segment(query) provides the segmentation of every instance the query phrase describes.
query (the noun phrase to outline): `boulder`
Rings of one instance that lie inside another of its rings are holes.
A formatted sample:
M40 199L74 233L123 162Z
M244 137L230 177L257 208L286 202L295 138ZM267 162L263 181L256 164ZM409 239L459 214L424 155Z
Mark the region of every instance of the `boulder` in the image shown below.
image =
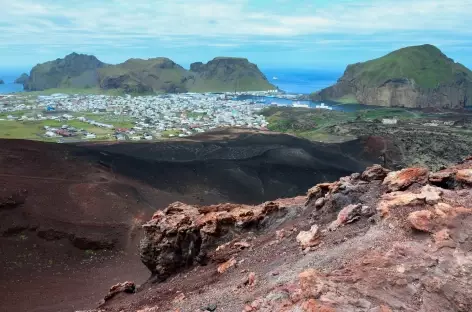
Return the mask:
M380 180L384 180L384 179L390 171L386 169L379 165L374 165L372 166L367 168L361 175L361 179L367 181Z
M429 173L428 169L424 168L412 167L414 168L407 168L400 171L390 172L384 180L383 184L386 185L389 191L395 191L404 190L413 184L416 183L423 185L428 181L428 173Z
M143 225L145 236L140 244L141 259L157 280L162 281L183 267L198 263L203 264L214 258L219 261L225 257L222 253L232 256L238 251L249 246L245 241L234 244L230 247L225 244L235 239L243 233L249 231L277 225L278 220L284 220L291 210L298 207L294 201L281 200L274 202L269 202L256 206L232 204L224 204L202 207L189 205L178 202L169 205L165 210L156 212L150 221ZM299 205L303 204L300 200Z
M319 228L317 225L313 225L310 229L309 231L302 231L297 235L296 239L300 246L304 249L318 245L320 242L320 233Z

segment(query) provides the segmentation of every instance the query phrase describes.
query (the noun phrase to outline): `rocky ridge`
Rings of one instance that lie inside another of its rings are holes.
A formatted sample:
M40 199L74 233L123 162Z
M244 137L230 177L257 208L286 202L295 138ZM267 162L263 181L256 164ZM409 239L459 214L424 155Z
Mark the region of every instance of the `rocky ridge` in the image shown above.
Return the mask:
M421 108L430 107L458 109L470 104L470 100L472 93L472 72L462 64L456 63L441 52L437 47L427 45L409 47L398 50L380 58L362 63L350 64L346 69L343 75L336 84L311 95L311 99L317 101L327 101L356 102L363 104L381 106Z
M424 168L409 168L393 172L375 164L360 174L356 173L332 183L321 183L310 189L305 197L272 201L257 206L229 205L199 206L174 203L162 211L158 211L144 227L146 235L141 244L141 260L152 272L153 278L132 295L119 294L95 311L347 311L385 312L404 311L472 311L471 277L472 269L472 157L439 172L430 172ZM205 266L194 266L197 262Z

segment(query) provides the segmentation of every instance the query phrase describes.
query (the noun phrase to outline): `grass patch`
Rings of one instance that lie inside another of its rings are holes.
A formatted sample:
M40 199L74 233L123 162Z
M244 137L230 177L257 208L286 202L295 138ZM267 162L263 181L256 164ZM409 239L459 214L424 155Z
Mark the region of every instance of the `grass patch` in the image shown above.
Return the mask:
M359 104L355 96L356 95L351 94L347 94L342 97L337 99L333 99L332 101L340 104Z
M180 130L172 129L168 129L170 130L166 130L161 133L162 136L165 137L169 137L171 135L177 136L182 133L181 132Z

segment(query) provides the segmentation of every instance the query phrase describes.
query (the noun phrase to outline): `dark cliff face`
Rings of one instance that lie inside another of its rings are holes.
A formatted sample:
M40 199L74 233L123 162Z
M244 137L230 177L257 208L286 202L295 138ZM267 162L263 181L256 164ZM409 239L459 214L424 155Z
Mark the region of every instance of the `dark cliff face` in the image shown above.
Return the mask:
M64 58L37 65L32 69L29 78L24 84L25 90L35 91L53 88L79 88L92 87L98 85L97 70L105 65L94 56L74 53L72 53Z
M17 78L14 82L14 83L19 84L23 84L27 82L29 78L29 76L25 73L22 74L22 75Z
M362 104L382 106L392 106L418 108L432 107L457 109L471 104L470 99L472 95L472 71L448 58L438 49L429 45L405 48L391 53L381 58L363 63L359 63L348 66L344 74L335 85L325 89L311 96L312 100L341 101L350 99Z

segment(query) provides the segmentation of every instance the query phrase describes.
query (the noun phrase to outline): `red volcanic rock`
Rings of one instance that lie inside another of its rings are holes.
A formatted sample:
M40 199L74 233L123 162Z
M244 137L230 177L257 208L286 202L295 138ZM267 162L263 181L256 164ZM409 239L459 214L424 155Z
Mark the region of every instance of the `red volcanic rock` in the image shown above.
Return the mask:
M294 199L269 202L256 206L252 206L232 204L225 204L201 207L189 205L178 202L169 205L165 210L156 212L151 220L143 225L145 236L140 245L141 255L141 260L158 280L163 280L181 268L193 263L204 263L215 247L228 242L240 233L259 227L265 223L271 224L284 219L286 215L294 212L303 205L303 197ZM244 244L236 247L244 248ZM223 246L217 250L224 250Z
M380 180L384 180L384 179L390 171L386 169L379 165L374 165L372 166L367 168L361 175L361 179L367 181Z
M427 210L420 210L422 211L417 211L413 212L408 216L408 220L411 224L412 227L417 230L427 232L432 232L434 227L433 221L434 217L434 215L431 211Z
M236 265L237 262L235 258L231 258L231 259L218 266L217 271L221 274L225 272L232 267Z
M302 292L303 297L307 298L307 299L311 298L315 298L315 299L320 297L324 289L325 284L321 278L320 279L321 275L317 271L313 269L309 269L299 274L299 278L300 288Z
M141 249L143 261L160 280L206 258L220 265L216 270L227 274L215 274L215 266L187 269L177 278L168 280L142 295L131 308L118 306L110 312L141 310L144 305L153 306L158 302L163 311L195 311L209 302L218 301L218 310L227 311L285 312L290 311L355 311L376 312L415 311L472 312L472 256L470 252L470 240L472 236L472 186L468 182L468 170L472 168L472 159L430 175L424 168L412 168L390 173L380 166L373 166L360 175L353 174L332 183L319 184L311 189L306 198L288 199L252 206L227 204L202 207L176 203L161 212L157 212L152 220L144 225L146 233ZM186 293L186 299L177 305L165 295L171 289ZM302 255L298 247L307 248L316 246L316 250ZM294 228L311 228L295 235ZM158 292L152 303L146 297ZM239 270L228 271L238 264ZM418 235L417 230L431 235Z
M313 225L309 231L302 231L298 234L296 238L297 242L301 245L302 249L315 246L319 244L320 242L320 235L319 228L317 225Z
M428 175L429 171L425 168L407 168L400 171L390 172L384 180L383 184L387 186L389 191L397 191L406 189L414 183L417 183L422 185L426 184L428 179Z
M472 184L472 169L460 169L462 170L458 170L456 174L456 180L459 182L468 184Z
M134 282L132 282L126 281L128 282L119 283L111 287L108 293L104 298L105 302L111 299L120 293L126 293L130 294L135 292L136 290L136 286Z

